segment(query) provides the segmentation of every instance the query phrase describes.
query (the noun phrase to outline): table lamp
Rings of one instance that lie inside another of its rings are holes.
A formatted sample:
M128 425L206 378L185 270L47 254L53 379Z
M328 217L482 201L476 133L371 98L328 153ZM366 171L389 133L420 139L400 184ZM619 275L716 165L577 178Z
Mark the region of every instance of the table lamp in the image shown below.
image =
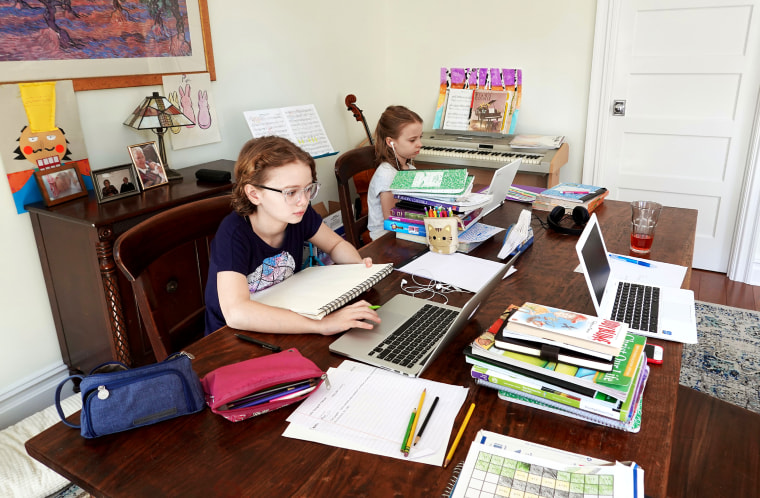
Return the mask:
M160 96L158 92L153 92L151 96L146 97L125 120L124 124L136 129L152 129L158 137L159 151L168 180L180 180L182 175L168 166L163 137L168 128L173 127L194 125L195 123L170 102L166 97Z

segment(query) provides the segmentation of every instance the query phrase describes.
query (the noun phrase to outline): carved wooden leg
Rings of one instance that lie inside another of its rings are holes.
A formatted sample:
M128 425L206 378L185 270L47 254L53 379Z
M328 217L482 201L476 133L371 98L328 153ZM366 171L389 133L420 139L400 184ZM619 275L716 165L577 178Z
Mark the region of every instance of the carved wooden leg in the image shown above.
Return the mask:
M113 254L113 232L112 227L106 226L98 229L98 237L99 241L96 246L101 276L108 308L112 335L112 342L111 346L113 358L129 366L132 365L131 353L126 333L126 324L124 318L121 298L118 286L117 270Z

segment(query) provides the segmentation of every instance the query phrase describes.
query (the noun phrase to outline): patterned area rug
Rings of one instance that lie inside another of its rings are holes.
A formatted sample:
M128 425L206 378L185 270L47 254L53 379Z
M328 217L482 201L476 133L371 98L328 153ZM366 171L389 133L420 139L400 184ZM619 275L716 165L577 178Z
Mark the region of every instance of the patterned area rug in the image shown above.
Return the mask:
M696 301L696 310L698 345L684 345L680 378L680 384L692 388L749 410L760 413L760 312L724 306Z

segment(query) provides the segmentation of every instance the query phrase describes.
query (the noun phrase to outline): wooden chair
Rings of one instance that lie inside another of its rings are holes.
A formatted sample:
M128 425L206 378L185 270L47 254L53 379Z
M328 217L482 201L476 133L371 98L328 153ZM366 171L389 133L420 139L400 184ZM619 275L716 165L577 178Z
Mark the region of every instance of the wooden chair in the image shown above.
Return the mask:
M205 324L205 304L204 293L208 272L210 253L210 243L222 219L232 211L229 194L185 204L162 212L138 224L119 236L115 243L114 255L117 265L131 282L140 316L157 361L161 360L204 336Z
M374 147L366 146L350 150L340 155L336 161L335 172L338 185L338 191L342 218L345 230L346 239L354 245L357 249L370 240L366 233L368 225L368 211L366 198L370 181L375 170L375 156ZM352 178L359 197L362 201L362 211L358 213L351 198L350 182Z

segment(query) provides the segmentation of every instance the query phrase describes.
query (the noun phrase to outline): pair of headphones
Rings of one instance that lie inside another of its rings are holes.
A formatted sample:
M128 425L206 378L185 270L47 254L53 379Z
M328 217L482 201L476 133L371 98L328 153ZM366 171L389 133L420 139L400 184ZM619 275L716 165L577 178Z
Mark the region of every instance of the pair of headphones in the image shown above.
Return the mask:
M547 223L551 229L559 233L573 235L580 235L582 232L590 217L589 213L585 207L577 206L572 210L573 227L562 226L561 224L566 214L565 208L561 206L556 206L550 213L547 219Z

